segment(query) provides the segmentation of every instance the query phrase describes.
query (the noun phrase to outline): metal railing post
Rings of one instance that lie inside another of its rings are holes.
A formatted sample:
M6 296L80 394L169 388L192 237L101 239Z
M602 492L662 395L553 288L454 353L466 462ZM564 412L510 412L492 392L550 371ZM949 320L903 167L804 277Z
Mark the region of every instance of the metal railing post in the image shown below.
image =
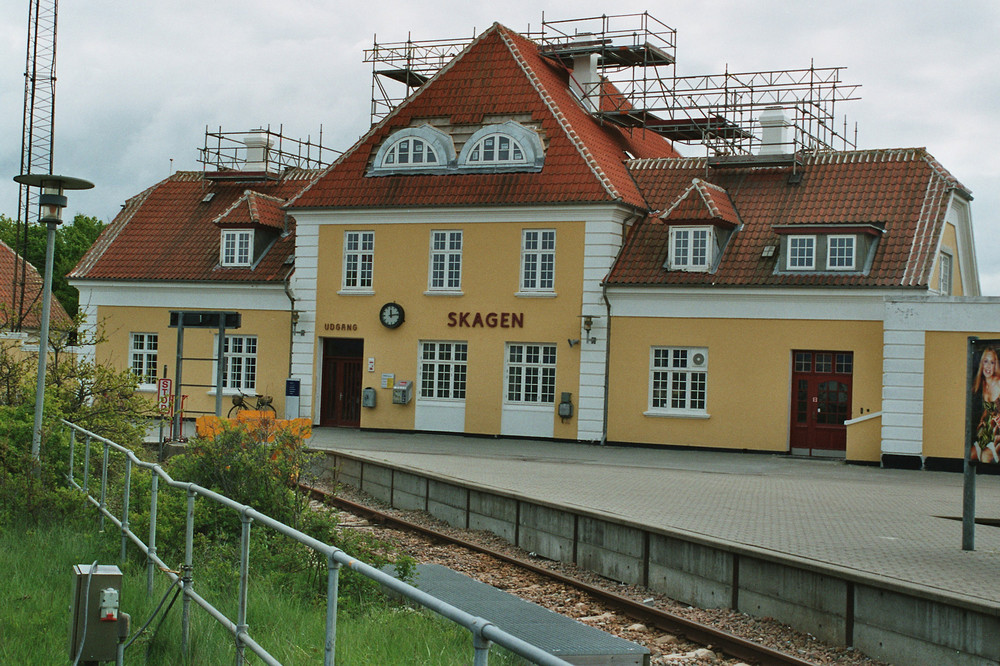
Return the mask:
M250 543L250 532L252 520L244 510L241 514L242 529L241 534L240 577L239 599L238 604L236 630L236 666L242 666L244 662L244 651L243 636L248 630L246 619L248 588L249 555Z
M151 483L151 492L149 522L149 541L147 551L147 595L152 597L155 565L156 549L156 533L158 490L159 477L154 467L152 472Z
M90 443L91 439L88 434L85 438L85 457L83 475L83 490L85 494L89 493L89 479L90 457L91 448Z
M126 457L126 467L124 481L124 487L122 517L121 534L121 561L124 565L127 557L127 535L130 529L129 522L130 488L131 479L132 463L130 459Z
M185 563L183 567L183 576L182 631L181 647L182 653L185 657L189 657L190 613L191 598L190 594L193 590L193 544L194 526L195 490L189 485L187 495L186 539L185 550Z
M74 462L75 448L76 430L70 427L69 463L69 472L68 470L69 480L71 485L75 485L74 472Z
M106 441L103 445L103 452L102 475L100 500L99 504L100 512L100 524L99 531L103 533L104 529L106 504L107 483L109 458L110 448Z
M328 582L327 601L326 634L324 666L334 666L335 662L336 636L339 586L339 575L341 564L334 559L335 551L331 551L328 555Z
M489 653L491 645L491 641L483 636L481 632L485 626L477 622L472 629L474 653L474 666L488 666Z

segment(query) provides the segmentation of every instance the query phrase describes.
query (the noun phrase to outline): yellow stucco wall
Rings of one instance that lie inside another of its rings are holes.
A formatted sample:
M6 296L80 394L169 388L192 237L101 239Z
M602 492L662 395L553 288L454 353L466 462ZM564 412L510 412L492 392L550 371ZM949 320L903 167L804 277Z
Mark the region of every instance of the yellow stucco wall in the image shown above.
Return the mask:
M359 338L364 340L363 384L377 389L377 405L374 409L362 408L362 428L410 429L414 428L419 341L468 341L468 366L465 433L499 434L503 399L504 350L506 341L557 344L556 402L561 391L578 392L580 346L570 349L566 339L579 337L583 271L584 224L580 222L526 224L477 222L468 224L328 225L319 229L319 274L317 282L316 346L317 366L313 384L320 391L319 363L323 354L323 338ZM522 228L556 229L555 297L516 297L519 288ZM463 233L462 296L427 295L430 231L462 229ZM374 231L373 295L337 294L341 291L344 232L349 231ZM523 327L504 328L483 326L471 327L450 326L449 313L469 313L468 322L473 324L475 313L512 313L523 317ZM414 380L414 401L405 406L392 404L391 390L379 388L382 373L392 373L396 380ZM405 310L405 322L393 331L382 326L378 319L380 308L390 300L400 304ZM553 412L555 438L576 438L575 418L563 423ZM374 368L369 372L368 359L374 359Z
M104 341L97 346L96 361L122 369L130 368L129 349L131 332L158 333L158 376L163 376L163 365L167 366L167 378L176 379L176 354L177 330L168 326L170 308L101 306L98 310L98 319L103 330ZM258 339L256 393L273 396L275 409L279 415L283 415L285 386L284 382L288 375L290 318L289 311L242 311L242 327L228 332L234 335L256 335ZM209 358L214 356L214 330L186 328L184 334L184 358ZM185 384L215 384L212 362L190 360L184 362L182 378ZM185 404L185 410L215 411L215 397L208 388L185 387L185 394L189 396ZM223 400L223 413L228 412L232 401L227 395ZM149 391L148 396L155 398L155 391Z
M927 331L925 336L924 379L923 456L961 459L964 454L966 400L966 371L967 341L969 336L974 335L983 339L1000 339L1000 332L943 332Z
M846 460L854 462L878 462L881 458L881 431L882 421L879 415L856 422L847 425Z
M880 410L881 399L882 351L882 322L700 319L674 319L623 317L612 321L612 352L610 362L608 436L611 441L787 452L789 436L791 351L795 349L854 351L852 418ZM691 346L708 347L707 404L708 418L645 416L649 398L650 346Z

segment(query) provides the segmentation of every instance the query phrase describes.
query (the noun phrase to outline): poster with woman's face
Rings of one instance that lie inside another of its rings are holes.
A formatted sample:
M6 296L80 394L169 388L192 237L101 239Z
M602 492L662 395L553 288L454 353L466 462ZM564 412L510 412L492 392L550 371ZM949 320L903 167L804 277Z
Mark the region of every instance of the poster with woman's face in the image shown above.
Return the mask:
M973 353L971 361L973 368L973 381L969 388L971 394L973 433L969 456L972 461L989 464L1000 464L1000 340L980 340L973 343Z

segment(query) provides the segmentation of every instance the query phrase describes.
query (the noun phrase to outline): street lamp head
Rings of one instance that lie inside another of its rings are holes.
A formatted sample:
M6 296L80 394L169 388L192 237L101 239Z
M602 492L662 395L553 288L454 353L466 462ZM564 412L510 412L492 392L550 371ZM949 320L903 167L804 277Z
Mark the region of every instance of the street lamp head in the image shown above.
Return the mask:
M66 190L82 190L94 187L93 183L77 178L48 174L23 174L14 177L14 181L23 185L42 188L42 193L39 198L40 212L39 221L43 223L52 223L57 225L62 222L62 210L67 204L67 198L62 194Z

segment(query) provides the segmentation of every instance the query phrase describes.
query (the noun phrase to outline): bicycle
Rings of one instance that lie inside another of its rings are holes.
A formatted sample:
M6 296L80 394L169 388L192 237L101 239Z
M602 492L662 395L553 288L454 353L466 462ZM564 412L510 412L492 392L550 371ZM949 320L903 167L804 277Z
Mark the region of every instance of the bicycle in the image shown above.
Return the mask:
M231 418L235 415L244 410L263 411L270 410L270 412L276 416L276 410L273 405L273 396L255 394L253 397L257 401L251 406L247 400L250 397L240 391L238 395L233 395L232 400L233 404L226 417Z

